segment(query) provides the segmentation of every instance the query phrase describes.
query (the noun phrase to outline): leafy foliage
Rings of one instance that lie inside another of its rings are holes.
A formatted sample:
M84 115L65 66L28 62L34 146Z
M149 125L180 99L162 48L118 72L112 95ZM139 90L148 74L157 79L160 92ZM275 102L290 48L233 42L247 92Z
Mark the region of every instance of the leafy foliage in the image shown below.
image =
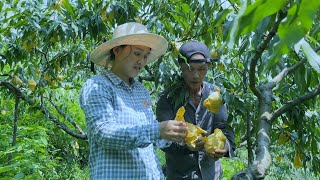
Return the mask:
M100 71L90 63L90 52L98 45L112 37L112 30L118 24L135 20L144 24L153 32L164 36L170 43L168 51L160 60L146 67L138 78L150 91L155 104L161 91L176 83L179 78L179 67L176 60L178 47L185 41L194 40L202 41L218 53L219 60L208 74L207 81L215 83L220 88L229 110L228 120L235 130L237 144L247 143L248 162L238 153L236 159L224 160L224 171L233 174L251 164L250 154L260 147L259 136L263 112L275 115L293 102L297 102L269 123L271 129L267 133L270 138L270 147L272 163L266 177L286 178L283 175L293 171L294 158L297 151L302 152L302 168L290 177L304 177L305 172L317 172L320 167L319 146L320 129L319 124L320 115L319 100L316 91L319 86L319 73L320 61L319 52L320 26L319 1L313 0L274 1L270 0L242 1L235 0L225 1L215 0L187 1L177 0L111 1L92 0L24 1L0 1L0 8L0 97L0 127L2 131L0 138L0 176L13 178L85 179L87 166L87 146L84 116L77 103L79 90L83 82L90 76ZM258 92L270 82L277 82L268 95L257 97ZM277 142L281 133L290 135L285 147ZM261 103L263 98L271 99L268 107L263 110ZM22 99L18 105L19 113L15 114L15 97ZM17 119L17 137L12 136L14 123ZM34 91L27 83L32 79L37 83ZM307 101L302 97L313 93L314 96ZM280 162L276 160L280 155L284 159ZM72 178L69 172L76 172ZM15 138L17 144L11 145Z

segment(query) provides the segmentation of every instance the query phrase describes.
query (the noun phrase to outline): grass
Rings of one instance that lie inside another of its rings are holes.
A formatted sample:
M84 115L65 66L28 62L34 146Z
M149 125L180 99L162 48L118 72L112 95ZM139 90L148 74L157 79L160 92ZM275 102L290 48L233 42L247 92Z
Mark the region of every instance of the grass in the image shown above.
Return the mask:
M161 149L157 149L157 154L159 158L161 165L164 165L166 160L165 159L165 154Z

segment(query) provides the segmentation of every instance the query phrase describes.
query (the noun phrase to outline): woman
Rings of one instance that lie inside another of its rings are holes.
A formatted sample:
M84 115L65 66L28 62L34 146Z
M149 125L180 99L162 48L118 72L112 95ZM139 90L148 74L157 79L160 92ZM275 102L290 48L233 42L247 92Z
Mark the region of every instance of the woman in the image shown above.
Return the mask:
M94 63L109 68L102 74L88 79L83 86L80 98L80 105L86 116L87 133L89 141L90 151L89 159L90 179L163 179L163 175L161 169L154 146L164 147L171 144L165 140L180 142L184 139L187 128L185 123L172 120L170 120L159 123L156 119L151 107L151 99L148 92L143 85L134 79L144 67L147 64L156 60L165 53L167 46L167 41L161 36L155 34L149 33L146 27L138 23L131 22L118 26L114 31L112 39L96 48L91 55L91 59Z

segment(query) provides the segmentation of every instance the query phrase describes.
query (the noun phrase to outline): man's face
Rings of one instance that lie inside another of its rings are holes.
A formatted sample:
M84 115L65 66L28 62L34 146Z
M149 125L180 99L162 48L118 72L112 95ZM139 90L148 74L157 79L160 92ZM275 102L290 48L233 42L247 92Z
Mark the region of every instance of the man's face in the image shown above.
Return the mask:
M181 63L181 67L182 75L186 84L191 91L199 91L204 80L207 72L208 70L208 66L206 63L202 62L200 63L189 63L189 67L187 63ZM190 60L204 59L204 56L201 54L195 54L191 56Z

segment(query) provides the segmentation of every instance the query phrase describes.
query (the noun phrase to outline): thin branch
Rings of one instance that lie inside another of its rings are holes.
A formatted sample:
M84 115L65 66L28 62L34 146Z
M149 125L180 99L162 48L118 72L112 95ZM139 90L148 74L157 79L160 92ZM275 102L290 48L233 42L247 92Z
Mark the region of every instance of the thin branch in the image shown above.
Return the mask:
M244 75L244 71L243 73L239 68L228 68L230 69L225 70L229 72L234 70L235 71L237 72L234 74L240 74L242 77ZM221 74L213 73L213 75L218 74L215 76L213 76L213 79L219 78L221 76L225 76L225 73L219 73ZM229 79L225 78L223 78L227 80Z
M252 127L252 120L249 109L247 109L246 118L247 131L246 138L248 153L248 165L251 165L253 163L254 157L252 149L253 149L252 140L251 141L252 133L251 129Z
M155 81L155 76L149 66L145 66L145 68L144 69L148 72L149 76L139 76L138 79L139 82L142 82L142 80L154 82L152 81Z
M144 81L148 81L152 82L155 81L155 77L151 76L139 76L138 79L139 82L142 82L144 79Z
M233 8L235 12L235 14L238 14L239 8L234 4L236 3L234 3L229 0L226 1L229 2ZM219 5L222 6L222 5L224 2Z
M276 85L280 83L280 81L284 79L289 73L294 71L299 67L305 63L308 60L304 59L300 61L296 64L288 68L285 68L276 76L268 83L265 86L270 89L274 88Z
M77 134L79 133L74 132L68 128L65 124L59 121L47 108L41 105L37 104L34 100L30 99L17 88L8 82L4 81L0 81L0 86L3 86L10 90L12 92L16 92L16 95L20 96L22 100L26 101L27 103L36 109L41 111L44 114L48 116L51 121L52 121L57 125L63 130L70 135L77 138L85 140L87 139L87 136L82 134Z
M282 70L286 68L286 66L281 59L280 59L277 64L281 71ZM280 72L279 71L279 73L280 73Z
M280 108L276 110L275 111L272 116L270 120L272 122L276 119L281 115L291 109L295 106L304 102L311 99L320 94L320 85L318 85L314 90L307 93L302 96L299 97L291 101Z
M146 66L143 68L147 71L150 76L154 76L153 75L152 71L151 71L149 66Z
M85 134L84 132L79 125L74 121L75 120L71 118L64 113L63 113L61 109L49 99L48 100L51 104L57 111L57 112L72 124L82 135L86 135Z
M12 146L13 148L16 144L17 134L18 124L17 124L19 117L19 102L20 98L16 93L15 98L15 109L14 114L13 129ZM11 153L9 153L9 157L8 162L10 165L12 158L13 160L13 154Z
M257 63L261 56L263 52L264 51L271 40L275 35L279 26L280 23L285 16L285 14L281 11L279 11L278 19L277 20L266 37L258 46L254 55L251 60L249 72L249 82L250 82L249 86L253 93L260 99L262 95L260 91L258 89L255 84L255 77L256 71L255 69L257 65Z
M12 146L15 146L16 145L17 131L18 126L17 124L19 117L19 102L20 98L16 93L15 98L15 104L14 119L13 135L12 144Z
M34 49L44 56L45 60L48 61L47 54L43 52L37 48Z
M43 52L37 48L34 49L39 52L41 54L42 54L47 65L48 59L48 58L47 54ZM42 64L42 61L39 62Z

